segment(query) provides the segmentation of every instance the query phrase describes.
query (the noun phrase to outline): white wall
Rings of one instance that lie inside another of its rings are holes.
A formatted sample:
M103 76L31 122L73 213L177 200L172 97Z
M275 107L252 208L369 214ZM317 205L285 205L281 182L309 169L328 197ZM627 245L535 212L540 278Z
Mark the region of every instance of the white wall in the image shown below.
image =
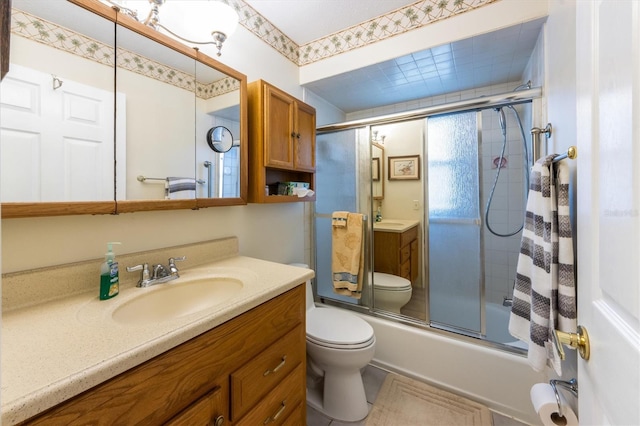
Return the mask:
M230 236L239 236L241 254L279 262L304 262L303 223L303 203L277 205L260 205L252 204L245 206L209 208L196 211L186 210L90 216L91 215L42 218L6 219L2 221L2 261L3 273L99 258L103 257L107 241L119 241L123 244L115 248L116 253L127 253Z
M545 35L545 81L547 108L547 119L553 126L552 136L549 140L548 153L565 153L569 146L577 144L576 138L577 128L576 52L576 0L551 0ZM568 359L563 366L563 378L568 379L577 376L577 351L569 351ZM570 167L571 175L570 188L575 188L576 182L576 160L565 160ZM577 191L571 190L570 198L574 201L572 208L572 226L575 234L577 228L575 224L575 198ZM579 286L579 276L577 284Z
M424 120L416 120L408 122L376 126L371 130L378 130L378 139L385 135L384 146L385 152L384 171L381 177L384 181L384 199L380 202L383 219L406 219L421 220L423 209L423 185L424 177L423 136ZM417 154L420 158L420 180L388 180L388 157L413 156ZM418 201L419 205L418 209L413 208L414 199Z

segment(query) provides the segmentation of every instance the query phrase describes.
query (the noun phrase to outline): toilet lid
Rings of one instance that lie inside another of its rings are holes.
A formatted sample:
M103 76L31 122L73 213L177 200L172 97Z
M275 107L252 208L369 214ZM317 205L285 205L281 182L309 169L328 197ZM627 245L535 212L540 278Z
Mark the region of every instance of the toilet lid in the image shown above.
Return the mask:
M387 290L398 291L407 290L411 288L411 282L404 278L398 276L385 273L374 272L374 288Z
M323 344L351 346L367 343L372 339L374 334L373 329L367 322L351 313L337 309L325 308L315 308L307 312L306 317L306 333L309 340Z

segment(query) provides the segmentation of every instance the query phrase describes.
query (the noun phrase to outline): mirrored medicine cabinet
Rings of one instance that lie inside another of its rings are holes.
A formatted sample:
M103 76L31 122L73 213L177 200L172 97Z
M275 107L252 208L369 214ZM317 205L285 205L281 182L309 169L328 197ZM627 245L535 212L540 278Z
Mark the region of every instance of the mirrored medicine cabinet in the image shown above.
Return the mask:
M157 210L186 209L247 204L247 143L246 76L218 62L199 51L176 41L95 0L75 0L63 1L13 0L10 69L2 82L0 119L1 143L2 218L86 214L107 214ZM214 149L207 137L211 129L225 127L226 150Z

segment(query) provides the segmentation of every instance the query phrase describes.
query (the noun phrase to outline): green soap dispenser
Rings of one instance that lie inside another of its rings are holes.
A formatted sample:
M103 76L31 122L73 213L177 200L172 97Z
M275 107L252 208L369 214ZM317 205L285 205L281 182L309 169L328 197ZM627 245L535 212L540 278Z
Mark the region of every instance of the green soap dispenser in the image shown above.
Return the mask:
M100 300L107 300L119 294L119 279L118 264L115 260L115 255L112 249L112 244L122 244L119 242L109 242L107 245L108 250L105 256L105 262L102 263L100 270L100 292L99 296Z

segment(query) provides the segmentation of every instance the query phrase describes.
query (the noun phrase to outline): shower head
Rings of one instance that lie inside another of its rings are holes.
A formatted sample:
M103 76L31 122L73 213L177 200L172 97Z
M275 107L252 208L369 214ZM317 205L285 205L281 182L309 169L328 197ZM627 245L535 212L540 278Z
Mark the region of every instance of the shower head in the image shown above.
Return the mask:
M503 137L506 137L506 120L504 112L502 108L500 107L501 108L496 108L495 110L498 114L499 123L500 125Z

